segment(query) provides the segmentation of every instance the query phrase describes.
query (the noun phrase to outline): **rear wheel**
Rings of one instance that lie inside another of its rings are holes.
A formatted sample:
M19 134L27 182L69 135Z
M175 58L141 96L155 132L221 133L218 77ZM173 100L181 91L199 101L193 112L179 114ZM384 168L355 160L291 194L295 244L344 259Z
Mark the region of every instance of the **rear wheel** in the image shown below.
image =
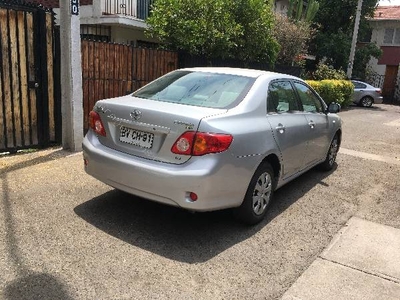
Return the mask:
M326 158L324 162L320 164L320 168L325 171L333 170L332 169L335 163L338 151L339 151L339 138L337 134L336 134L333 139L330 145Z
M234 213L237 218L243 222L251 225L256 224L263 220L273 196L273 191L275 184L274 173L272 168L270 164L264 161L257 169L255 173L252 178L248 188L243 202L241 206L235 209Z
M373 99L371 98L372 97L367 96L363 97L360 101L360 105L363 107L371 107L373 103Z

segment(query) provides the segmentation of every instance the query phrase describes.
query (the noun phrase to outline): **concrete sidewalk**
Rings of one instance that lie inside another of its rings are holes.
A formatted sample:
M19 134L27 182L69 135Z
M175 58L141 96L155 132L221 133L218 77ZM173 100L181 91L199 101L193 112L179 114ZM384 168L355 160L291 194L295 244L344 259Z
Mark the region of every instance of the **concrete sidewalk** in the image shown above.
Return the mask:
M400 229L393 228L354 217L347 222L330 244L283 296L281 300L308 300L319 299L328 300L352 299L391 300L400 300Z

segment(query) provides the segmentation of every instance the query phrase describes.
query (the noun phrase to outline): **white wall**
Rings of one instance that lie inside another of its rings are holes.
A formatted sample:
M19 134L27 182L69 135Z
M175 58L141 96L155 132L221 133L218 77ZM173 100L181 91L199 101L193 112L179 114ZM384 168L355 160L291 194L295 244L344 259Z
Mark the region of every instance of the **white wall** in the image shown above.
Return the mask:
M130 44L139 40L142 41L153 42L157 42L157 40L149 38L144 34L144 30L140 29L135 29L124 27L112 26L111 31L111 37L114 42L121 43L128 43Z
M281 14L286 15L287 13L288 8L289 4L289 0L275 0L275 12Z

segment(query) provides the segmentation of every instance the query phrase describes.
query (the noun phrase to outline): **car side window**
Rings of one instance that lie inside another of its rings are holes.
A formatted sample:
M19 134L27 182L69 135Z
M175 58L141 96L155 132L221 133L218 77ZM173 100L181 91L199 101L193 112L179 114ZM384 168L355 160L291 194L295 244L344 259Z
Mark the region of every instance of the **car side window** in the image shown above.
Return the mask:
M296 111L300 110L300 108L295 95L294 91L290 82L288 81L275 81L270 84L268 92L267 103L267 113L282 113L292 111Z
M355 88L358 89L362 89L366 88L366 85L363 84L359 82L352 82Z
M309 112L321 112L323 111L323 107L320 100L319 99L310 88L305 85L298 82L295 82L294 84L297 91L299 95L304 111Z

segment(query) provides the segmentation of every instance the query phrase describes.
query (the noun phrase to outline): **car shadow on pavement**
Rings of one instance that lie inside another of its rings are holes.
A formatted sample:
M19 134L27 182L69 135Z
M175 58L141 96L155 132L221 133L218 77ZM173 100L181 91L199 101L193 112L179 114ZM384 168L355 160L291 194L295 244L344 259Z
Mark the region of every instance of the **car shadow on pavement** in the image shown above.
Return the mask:
M261 230L290 206L316 185L321 183L332 172L321 172L317 170L311 170L278 190L265 219L260 224L253 226L246 226L234 219L230 210L224 210L212 212L196 213L191 213L179 208L164 205L142 199L117 190L112 190L77 206L74 210L78 216L99 229L127 243L170 259L188 263L198 263L207 261L236 244L249 238Z

